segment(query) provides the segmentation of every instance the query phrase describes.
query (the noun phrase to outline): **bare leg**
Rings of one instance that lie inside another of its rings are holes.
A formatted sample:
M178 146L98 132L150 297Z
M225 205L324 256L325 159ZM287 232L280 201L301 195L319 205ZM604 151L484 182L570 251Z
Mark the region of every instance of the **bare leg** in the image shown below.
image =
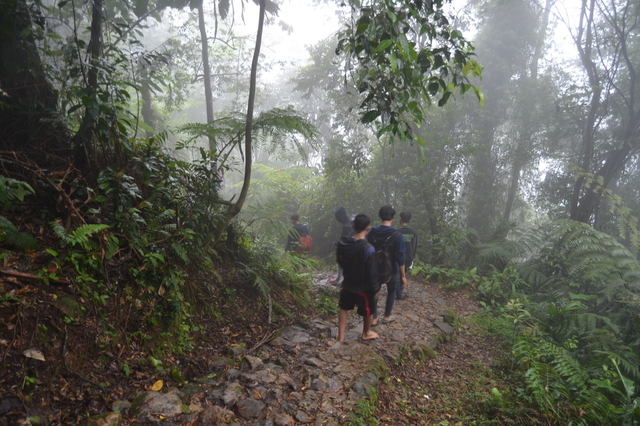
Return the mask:
M375 332L371 331L371 327L373 319L373 315L368 315L370 316L366 316L362 319L364 320L363 331L361 338L364 340L369 340L379 338L379 335Z
M348 311L343 309L340 309L339 313L338 332L338 341L340 342L344 342Z

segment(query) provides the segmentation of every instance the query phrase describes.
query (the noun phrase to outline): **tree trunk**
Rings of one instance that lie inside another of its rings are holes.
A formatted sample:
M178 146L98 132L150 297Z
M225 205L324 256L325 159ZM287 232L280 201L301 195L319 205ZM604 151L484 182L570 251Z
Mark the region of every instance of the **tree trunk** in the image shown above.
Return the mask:
M85 110L83 120L78 131L73 138L74 153L75 165L87 175L95 173L96 153L94 140L95 126L98 119L99 110L97 97L98 87L98 81L100 65L100 53L102 49L102 31L103 9L103 0L93 0L92 17L90 33L90 41L88 46L89 64L89 69L87 75L87 96L89 100Z
M496 196L494 192L496 167L491 151L493 146L495 130L494 118L496 106L495 105L500 98L496 97L491 101L487 102L486 108L489 116L485 117L482 126L482 132L478 146L478 150L474 157L475 161L470 179L469 195L470 203L467 220L467 227L475 229L479 232L482 240L491 233L492 221L496 215Z
M503 215L503 219L505 222L509 222L510 217L518 190L519 184L520 175L523 167L522 162L516 158L513 163L511 168L510 179L510 184L507 195L507 199Z
M204 76L203 76L205 95L205 99L207 123L211 123L214 119L213 112L212 86L211 83L211 72L208 51L208 41L204 16L203 1L200 1L198 7L199 29L200 30L203 67ZM215 142L212 138L209 138L209 150L213 151L216 149Z
M151 129L145 132L147 138L151 138L155 132L157 124L157 115L153 108L151 92L151 88L149 82L149 71L148 67L150 66L145 57L142 57L138 64L138 71L140 78L140 93L142 104L141 109L141 113L144 124Z
M509 222L514 203L518 192L520 176L526 163L529 159L522 158L525 154L525 150L530 152L531 148L531 141L533 136L533 132L529 126L522 131L518 140L510 175L510 183L507 195L507 199L503 216L503 221L507 223ZM532 85L535 89L538 76L539 61L542 55L542 51L544 46L551 8L556 0L546 0L542 15L540 30L534 48L534 53L529 67L530 73L528 78Z
M58 100L57 93L47 79L33 35L32 22L29 6L25 0L0 0L0 147L7 151L32 151L38 149L63 156L69 155L69 132L58 118Z
M264 24L266 0L259 0L260 7L258 27L253 58L251 68L249 94L247 105L247 110L245 128L245 164L243 185L240 192L238 199L235 203L230 204L224 217L222 223L218 224L213 240L214 244L219 241L224 231L235 217L240 213L247 196L250 184L252 164L252 133L253 117L257 79L257 70L259 58Z

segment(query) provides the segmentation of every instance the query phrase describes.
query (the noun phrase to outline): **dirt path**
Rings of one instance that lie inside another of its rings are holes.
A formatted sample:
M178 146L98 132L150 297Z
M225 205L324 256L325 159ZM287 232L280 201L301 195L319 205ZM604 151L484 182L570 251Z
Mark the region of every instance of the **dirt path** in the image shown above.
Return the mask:
M464 405L469 393L490 393L494 384L487 380L461 386L468 371L490 367L498 357L493 342L478 335L473 327L461 320L478 311L478 304L465 292L446 292L437 285L412 277L407 299L395 302L396 321L375 326L380 338L373 341L360 341L362 321L354 312L349 317L347 343L336 343L337 315L311 318L283 327L277 336L248 354L244 349L255 346L250 337L245 346L231 344L241 330L221 330L228 339L200 350L176 364L193 370L185 383L172 379L167 369L153 373L132 370L129 378L110 385L109 396L80 381L60 387L57 378L50 382L49 401L58 401L54 412L42 397L38 406L17 406L14 413L27 407L26 415L34 415L39 407L41 424L62 424L83 418L81 412L72 415L70 409L80 405L93 416L101 412L104 419L88 424L102 424L106 415L110 424L196 425L200 424L265 426L367 424L396 425L469 424ZM337 288L329 284L329 276L317 280L337 303ZM0 425L15 424L19 418L0 413ZM384 309L384 289L379 309ZM164 386L156 387L158 378L164 381ZM108 373L103 367L96 371ZM256 323L249 328L260 328Z
M503 386L505 382L497 383L488 377L490 369L499 369L504 354L493 339L479 332L476 325L466 320L481 309L469 290L451 291L443 290L443 286L412 276L407 298L396 302L393 312L398 319L391 323L378 325L374 329L382 336L377 341L363 342L372 348L387 361L387 379L382 381L378 389L378 401L374 412L369 413L369 421L376 420L382 425L471 425L474 417L471 413L493 408L482 406L484 400L490 400L492 388ZM361 328L361 320L353 312L349 317L349 332L346 337L357 341ZM435 350L434 354L420 353L421 343L426 343ZM386 293L384 288L380 299L383 310ZM452 334L446 325L454 325ZM472 408L469 404L479 405ZM489 416L493 413L483 413Z

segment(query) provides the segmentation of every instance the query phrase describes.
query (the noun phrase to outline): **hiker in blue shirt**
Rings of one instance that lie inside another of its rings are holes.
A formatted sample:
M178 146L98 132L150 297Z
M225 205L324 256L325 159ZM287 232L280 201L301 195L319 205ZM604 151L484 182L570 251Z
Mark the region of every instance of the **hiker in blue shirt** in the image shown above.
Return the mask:
M389 241L392 271L390 280L386 283L387 287L387 296L384 316L381 322L391 322L397 318L392 314L392 311L396 296L396 285L402 285L405 289L407 285L407 280L405 270L405 245L404 240L398 231L394 241ZM367 239L374 247L376 251L381 249L387 239L393 237L397 230L391 226L396 213L394 208L388 204L380 208L379 215L381 221L380 225L372 228L367 235ZM373 320L372 325L377 325L377 301L374 301L372 309L373 313Z

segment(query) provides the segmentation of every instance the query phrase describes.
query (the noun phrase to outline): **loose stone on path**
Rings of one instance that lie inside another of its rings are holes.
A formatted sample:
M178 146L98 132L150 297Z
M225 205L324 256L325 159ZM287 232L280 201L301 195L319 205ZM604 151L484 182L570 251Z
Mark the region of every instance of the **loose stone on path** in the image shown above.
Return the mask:
M315 318L302 324L284 327L277 336L253 353L245 353L244 348L234 346L226 349L228 357L211 358L222 373L205 377L191 383L184 384L181 389L170 388L165 392L146 391L139 394L129 408L127 400L112 404L114 411L121 411L128 421L147 422L163 422L155 424L191 424L271 426L316 425L340 425L348 418L359 401L368 399L387 373L387 365L401 361L404 347L411 356L428 360L435 356L439 341L451 339L456 330L443 319L453 319L453 315L442 315L453 312L442 297L431 298L417 283L412 283L410 297L397 302L394 311L398 320L374 328L380 335L380 339L361 341L362 319L353 312L349 315L345 343L336 342L337 318ZM125 420L119 415L109 417L120 424Z

